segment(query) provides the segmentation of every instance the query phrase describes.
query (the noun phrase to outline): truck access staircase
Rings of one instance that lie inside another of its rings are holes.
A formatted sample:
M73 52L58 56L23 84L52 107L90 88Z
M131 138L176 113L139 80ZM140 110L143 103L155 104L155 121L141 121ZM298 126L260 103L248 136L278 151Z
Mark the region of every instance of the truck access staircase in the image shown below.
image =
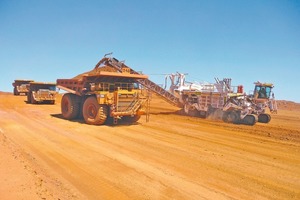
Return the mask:
M148 79L141 79L137 81L148 89L155 93L161 97L166 101L171 104L178 107L182 107L183 105L180 103L179 98L178 98L171 93L161 87ZM102 64L110 66L114 68L120 72L123 72L124 69L129 69L131 74L141 74L126 65L122 62L121 62L114 58L109 58L105 57L97 63L95 67L95 69L102 65Z

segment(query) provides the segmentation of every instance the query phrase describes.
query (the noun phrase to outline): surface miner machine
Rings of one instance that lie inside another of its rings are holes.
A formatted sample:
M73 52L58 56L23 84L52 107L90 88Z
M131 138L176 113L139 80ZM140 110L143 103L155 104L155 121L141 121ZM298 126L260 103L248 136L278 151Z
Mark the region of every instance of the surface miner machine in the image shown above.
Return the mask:
M138 121L141 116L146 114L148 117L149 99L148 92L140 87L138 80L143 80L148 78L148 76L132 72L126 65L114 58L110 58L103 56L105 57L98 62L93 70L79 75L71 79L57 79L57 87L68 92L63 95L61 102L61 108L62 116L66 119L73 119L82 115L87 124L100 125L107 122L116 124L120 120L132 123Z
M267 89L267 95L264 97L259 97L256 95L248 96L243 91L243 86L241 85L235 87L231 86L231 79L225 77L223 80L215 79L215 84L207 83L191 83L185 81L185 74L177 73L175 74L168 75L171 81L170 92L179 98L179 100L183 106L185 113L192 116L197 116L217 118L221 118L226 122L246 124L249 125L253 125L257 122L268 123L270 120L270 115L265 113L265 108L267 105L275 111L274 101L269 100L270 91L273 85L263 84L256 84L254 95L259 88L258 87Z

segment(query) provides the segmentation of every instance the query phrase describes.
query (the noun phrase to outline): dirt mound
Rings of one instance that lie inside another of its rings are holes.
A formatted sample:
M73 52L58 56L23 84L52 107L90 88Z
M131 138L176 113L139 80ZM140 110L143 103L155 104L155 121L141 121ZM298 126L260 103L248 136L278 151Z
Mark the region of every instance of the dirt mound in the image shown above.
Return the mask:
M13 93L10 92L4 92L0 91L0 94L3 95L8 95Z
M277 103L279 111L280 110L295 110L300 111L300 103L296 103L291 101L282 100L278 100Z

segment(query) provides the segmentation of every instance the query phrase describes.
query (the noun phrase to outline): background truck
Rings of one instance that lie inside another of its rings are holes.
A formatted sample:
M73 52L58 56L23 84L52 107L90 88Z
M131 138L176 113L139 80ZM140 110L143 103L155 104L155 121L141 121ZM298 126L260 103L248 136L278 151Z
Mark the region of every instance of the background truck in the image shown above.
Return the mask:
M71 79L57 79L57 87L68 92L63 95L61 102L61 110L63 118L68 119L74 119L82 115L87 124L98 125L104 124L106 122L112 122L117 125L119 119L120 120L132 123L138 121L142 115L146 115L148 120L149 112L149 105L150 105L148 92L140 87L138 80L147 79L148 76L140 74L132 74L129 67L112 65L111 60L115 63L120 63L116 58L104 58L99 61L93 70L79 75Z
M56 88L56 83L52 83L36 82L30 82L28 87L27 100L28 103L36 104L37 103L42 103L55 104L56 96L57 93Z
M13 83L12 84L14 88L13 91L14 96L15 95L21 95L19 94L27 95L28 91L28 87L30 82L33 82L33 80L24 80L18 79L13 81L15 82Z

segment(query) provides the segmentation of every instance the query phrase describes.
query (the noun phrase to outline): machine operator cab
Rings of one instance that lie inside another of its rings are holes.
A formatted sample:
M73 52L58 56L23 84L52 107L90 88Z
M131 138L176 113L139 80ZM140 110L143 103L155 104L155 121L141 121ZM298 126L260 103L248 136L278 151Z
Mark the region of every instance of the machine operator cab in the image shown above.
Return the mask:
M272 95L272 99L274 97L274 93L272 93L272 88L274 87L273 84L269 83L265 83L255 82L254 85L255 83L254 94L254 100L257 101L268 101L271 97Z

